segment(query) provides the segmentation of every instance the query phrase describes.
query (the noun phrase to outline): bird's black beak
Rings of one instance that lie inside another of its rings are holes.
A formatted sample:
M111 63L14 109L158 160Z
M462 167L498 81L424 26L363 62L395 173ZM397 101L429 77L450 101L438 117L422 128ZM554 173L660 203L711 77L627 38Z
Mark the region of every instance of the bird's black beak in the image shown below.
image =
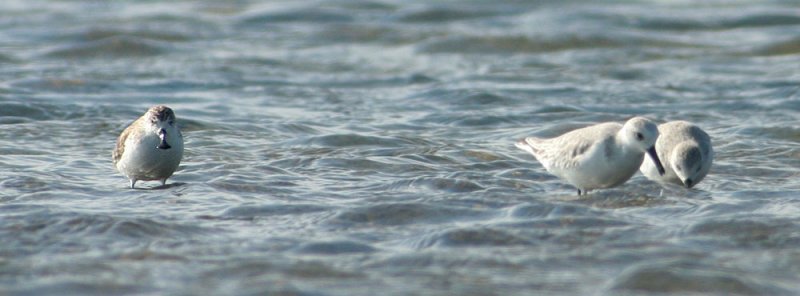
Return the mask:
M167 150L165 149L169 149L172 147L166 142L166 138L167 134L166 130L162 128L163 129L160 129L158 133L161 141L159 145L155 147L158 149L162 149Z
M693 184L693 180L689 178L687 178L687 179L683 181L684 185L688 188L693 188L691 187L695 184Z
M647 154L651 157L652 161L654 162L659 173L659 175L663 176L665 174L665 170L661 162L658 157L655 147L656 146L653 146L647 150Z

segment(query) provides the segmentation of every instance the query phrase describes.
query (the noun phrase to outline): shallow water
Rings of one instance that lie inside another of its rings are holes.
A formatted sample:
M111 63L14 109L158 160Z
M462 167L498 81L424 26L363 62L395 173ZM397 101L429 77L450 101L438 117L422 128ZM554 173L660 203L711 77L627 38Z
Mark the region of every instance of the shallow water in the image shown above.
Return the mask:
M800 127L800 5L793 1L726 2L640 1L542 3L526 1L278 1L144 1L11 1L0 5L0 295L123 294L170 295L210 294L397 295L434 294L468 295L593 294L800 294ZM696 122L711 135L717 156L710 175L693 190L660 187L638 174L625 185L578 198L573 188L547 173L533 158L513 146L514 140L527 135L551 136L592 123L623 120L640 114L661 122L680 119ZM167 104L176 111L185 139L184 161L165 189L156 182L140 182L133 191L111 165L111 150L120 131L153 104Z

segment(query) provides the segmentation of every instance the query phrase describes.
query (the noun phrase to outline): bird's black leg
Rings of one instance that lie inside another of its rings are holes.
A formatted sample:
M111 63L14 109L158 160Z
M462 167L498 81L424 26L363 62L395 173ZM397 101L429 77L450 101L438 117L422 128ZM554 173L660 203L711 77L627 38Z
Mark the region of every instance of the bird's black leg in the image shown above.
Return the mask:
M578 189L578 195L580 196L582 193L580 189Z

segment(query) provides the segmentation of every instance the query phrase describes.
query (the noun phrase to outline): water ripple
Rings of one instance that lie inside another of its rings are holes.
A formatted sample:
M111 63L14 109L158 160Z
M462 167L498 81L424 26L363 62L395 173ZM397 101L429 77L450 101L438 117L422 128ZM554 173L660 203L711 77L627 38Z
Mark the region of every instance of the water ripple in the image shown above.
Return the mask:
M391 203L355 208L342 211L333 218L332 222L345 225L378 225L395 226L408 224L425 223L443 223L469 217L475 217L483 214L482 212L468 209L450 208L438 206L426 206L415 203Z
M524 236L516 235L504 230L487 228L466 228L464 229L452 229L429 235L421 239L415 246L416 248L439 247L470 247L491 246L495 247L504 246L510 246L529 245L534 243Z
M159 42L133 36L126 35L124 36L113 36L102 39L73 44L51 50L45 54L46 57L55 59L94 58L115 58L155 56L168 52L169 50L167 45Z
M783 295L788 293L788 291L756 281L749 280L741 276L739 271L727 269L722 270L688 262L676 262L670 263L640 266L631 269L624 274L611 286L614 291L630 291L656 293L701 293L718 292L745 295L759 295L768 294Z

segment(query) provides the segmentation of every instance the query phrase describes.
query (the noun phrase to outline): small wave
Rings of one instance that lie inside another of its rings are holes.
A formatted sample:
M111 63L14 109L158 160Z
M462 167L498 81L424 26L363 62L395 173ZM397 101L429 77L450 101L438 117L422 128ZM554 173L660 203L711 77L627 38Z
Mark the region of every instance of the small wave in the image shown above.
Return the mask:
M316 136L291 142L295 144L302 144L306 146L310 145L326 147L342 147L365 146L396 147L416 144L413 141L401 138L372 136L355 134L329 134L331 135Z
M399 13L395 18L401 22L416 23L438 23L477 19L508 15L516 13L516 11L493 10L488 7L482 7L473 9L469 9L453 7L443 7L430 6L419 9L412 9Z
M616 48L625 46L626 42L616 40L597 36L592 37L572 36L557 38L542 37L538 38L526 36L453 36L433 40L418 46L417 51L423 53L475 53L496 54L519 53L535 53L582 49L612 48Z
M353 159L341 158L334 158L322 158L316 161L315 165L323 167L344 169L354 171L354 173L359 174L364 171L373 172L379 171L384 172L391 172L396 171L392 168L394 164L390 164L378 161L360 158Z
M3 226L0 231L16 233L14 237L23 237L37 241L38 246L43 247L52 245L53 248L72 248L87 245L101 244L106 242L127 240L136 241L143 239L183 239L207 232L202 227L160 222L151 219L141 218L123 218L97 214L90 214L70 212L59 212L51 208L23 216L17 222Z
M507 105L516 101L506 96L483 91L467 90L464 89L446 90L437 89L417 96L421 98L453 101L459 105L471 105L475 106L486 105Z
M526 203L509 209L511 217L520 218L553 218L566 217L585 216L589 217L594 216L604 216L603 211L581 205L553 203L540 203L534 204Z
M8 134L30 138L39 135L39 131L49 132L50 137L55 130L60 133L78 127L90 128L99 133L121 131L125 126L117 123L113 118L125 118L126 124L130 122L132 117L141 115L141 113L122 108L101 104L73 104L59 100L52 101L24 100L28 102L0 102L0 122L6 120L10 123L21 123L37 121L37 125L52 125L47 127L39 126L35 128L23 126L7 129ZM49 91L62 93L66 90L54 89L48 89L48 85L36 85L36 80L32 80L30 87L35 88L38 92ZM26 148L37 153L35 147L31 146ZM65 126L64 122L70 123ZM15 146L19 148L23 146Z
M457 252L420 250L415 252L403 253L395 253L390 256L373 261L366 265L371 268L388 268L392 269L399 268L403 270L425 270L431 267L439 268L443 266L447 268L458 268L479 269L491 266L508 270L523 270L527 263L510 257L493 255L484 256L485 254L474 256L466 256ZM478 295L492 295L492 293L478 293Z
M270 11L249 13L241 18L236 24L240 27L249 27L258 26L266 24L302 22L315 23L333 23L350 22L354 20L353 15L344 11L329 9L310 7L300 7L302 8L291 9L280 11Z
M782 291L778 288L766 286L748 279L735 270L720 269L716 263L713 267L707 267L697 263L677 262L653 264L645 264L633 267L628 269L612 283L611 290L622 291L622 290L655 293L686 294L693 294L697 293L708 294L762 295L788 295L787 291Z
M579 238L585 235L585 231L589 229L606 229L629 226L631 224L621 220L579 216L569 215L553 215L547 218L528 220L521 220L502 224L503 226L523 230L528 230L532 229L554 231L560 233L563 237L555 239L560 239L572 237Z
M481 227L476 228L464 228L452 229L436 233L425 237L415 244L417 248L423 248L435 246L438 247L457 247L506 246L529 245L533 244L531 241L524 237L516 235L504 230Z
M333 209L330 207L320 206L308 204L287 204L285 205L249 205L237 206L226 209L220 216L224 218L246 219L249 220L257 217L261 217L285 215L296 215L319 212Z
M216 178L208 183L208 185L215 189L227 192L244 193L267 194L272 194L285 190L279 189L282 187L289 187L297 185L295 183L283 181L276 181L266 182L259 177L248 175L230 173L226 175Z
M15 58L14 58L10 55L0 53L0 63L16 63L20 61Z
M435 33L428 30L406 30L396 27L383 24L363 23L355 23L340 23L329 25L314 33L315 35L314 42L318 42L325 45L334 44L351 43L385 45L408 45L423 41L434 36ZM426 79L414 79L419 77L412 77L411 81L426 82L434 79L430 77Z
M26 103L0 102L0 118L22 118L34 120L45 120L54 118L45 106Z
M578 202L598 208L611 209L617 209L633 207L651 207L671 204L675 201L665 199L655 193L646 194L644 190L627 190L620 188L615 188L594 192L590 198L578 200ZM629 182L625 186L630 188L638 185L633 182Z
M748 136L759 136L764 138L768 138L780 141L795 142L800 141L800 128L792 126L785 126L779 125L777 126L757 126L742 128L738 130L738 133ZM778 150L780 153L773 153L776 151L769 151L770 156L787 156L792 151L787 151L788 147L783 150Z
M434 89L415 93L407 97L408 100L418 101L421 105L434 103L443 105L449 111L445 113L434 113L414 121L423 123L431 121L446 124L454 123L458 125L470 126L475 125L483 125L501 123L507 123L511 121L508 117L499 116L492 114L477 116L481 114L488 113L486 111L494 109L506 109L510 106L516 106L522 103L520 100L503 94L471 89ZM453 113L452 110L466 110L471 112L477 109L484 110L483 113L471 113L467 115L460 113Z
M484 188L477 183L468 180L448 178L426 177L422 177L413 180L409 185L411 188L418 187L454 193L460 193L484 190Z
M78 36L87 41L100 41L111 38L137 38L145 40L153 40L169 42L184 42L192 40L192 37L179 33L166 31L160 32L156 31L136 30L132 31L119 29L110 28L108 29L95 29L83 32Z
M91 93L108 91L114 87L111 83L103 82L102 81L73 78L33 78L14 81L10 83L13 87L22 90L26 90L38 92L56 92L61 94L66 93Z
M461 208L445 207L433 205L410 203L389 203L387 204L381 204L344 210L333 217L331 222L335 224L366 224L389 225L403 225L419 223L442 223L462 219L468 217L472 218L482 216L485 212L474 210Z
M755 49L754 54L768 56L794 55L800 54L800 39L791 39L791 40L780 42L778 42L761 47Z
M324 294L317 290L313 292L297 287L294 283L306 283L312 280L322 280L328 283L339 280L344 281L358 278L360 284L364 282L365 276L357 271L337 268L320 261L296 260L292 262L286 262L278 256L268 255L261 257L240 258L225 259L198 273L200 289L195 288L192 294L228 294L232 291L224 284L229 283L275 281L275 284L257 284L246 287L233 286L237 293L245 292L249 295L317 295Z
M414 191L425 190L440 191L452 193L463 193L484 190L486 189L477 183L468 180L460 179L436 177L417 177L393 182L389 184L380 186L377 190L398 191Z
M126 250L118 254L116 254L116 258L120 260L135 261L154 261L158 262L181 261L186 261L190 259L186 257L179 255L168 253L161 251L157 251L151 250L146 247L142 249Z
M460 116L457 118L450 118L449 120L451 125L462 127L485 127L508 126L515 126L516 122L508 116L502 115L484 115L480 116L475 116L464 118L464 116Z
M22 288L7 290L0 289L7 295L101 295L108 294L111 290L115 294L145 294L152 293L153 289L143 284L138 284L114 282L108 282L101 285L96 284L97 278L93 277L78 278L75 274L106 274L114 272L105 264L97 263L98 266L93 268L81 267L80 273L75 272L76 268L74 265L69 267L64 266L62 270L72 270L69 272L64 272L59 276L48 276L46 281L39 279L31 281ZM39 271L46 274L54 272L51 270L46 271ZM30 266L24 269L30 269Z
M344 80L338 79L320 81L312 84L323 87L348 88L374 88L391 87L404 86L418 84L426 84L436 82L436 79L426 75L417 73L408 75L405 74L382 77L376 77L372 76L367 78L356 77Z
M160 55L169 51L169 48L160 42L129 36L116 36L112 37L93 41L74 44L52 50L45 54L46 57L55 58L112 58L135 57L144 57Z
M283 123L279 124L275 127L277 131L283 132L290 135L314 134L320 133L320 130L308 124L294 122L292 123Z
M722 240L714 240L721 244L732 243L740 247L779 248L795 246L800 244L800 237L794 230L797 226L790 221L774 220L761 221L730 219L716 219L695 224L690 230L690 233L696 235L723 238Z
M732 30L744 28L769 27L778 26L795 26L800 24L800 16L783 14L763 13L764 14L749 15L734 17L724 16L720 18L709 17L699 18L685 18L670 16L671 17L657 16L631 17L619 17L618 20L623 20L627 23L640 28L663 31L667 30L672 31L711 30Z
M98 229L102 229L107 226L110 226L109 231L113 234L128 238L153 238L157 237L166 238L170 238L181 237L203 231L199 228L191 226L186 226L162 223L149 219L140 218L132 219L115 219L109 220L101 218L95 221L100 222ZM95 219L88 219L89 223L93 223ZM80 218L76 221L80 222Z
M551 105L536 109L533 113L536 114L562 113L579 113L586 111L576 106L568 105L559 105L555 106Z
M50 183L40 178L30 176L17 175L4 178L0 182L0 188L10 191L14 191L20 193L33 193L45 191L51 188ZM37 151L33 153L43 155L47 154ZM0 153L8 151L5 149L0 149ZM30 153L33 151L24 151L24 153ZM14 155L14 153L3 154L6 155Z
M349 241L334 241L330 242L316 242L304 244L294 249L295 252L307 254L335 255L339 254L362 253L371 253L376 251L376 249L368 245Z

